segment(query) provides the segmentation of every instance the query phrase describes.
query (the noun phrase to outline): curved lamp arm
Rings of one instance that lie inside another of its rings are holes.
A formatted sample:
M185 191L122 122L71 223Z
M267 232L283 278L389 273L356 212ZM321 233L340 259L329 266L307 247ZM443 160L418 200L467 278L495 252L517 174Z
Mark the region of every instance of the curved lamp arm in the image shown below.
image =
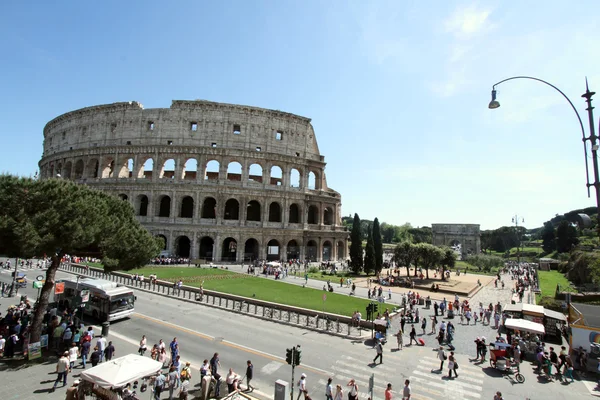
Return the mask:
M584 144L584 153L586 168L586 174L588 193L588 197L590 197L590 192L589 187L590 187L588 170L587 149L585 143L589 138L586 138L585 130L582 121L578 112L576 108L570 99L559 88L548 82L538 78L527 76L514 76L500 81L493 85L492 90L492 101L490 104L490 108L492 108L491 103L496 102L495 108L499 107L499 103L496 100L496 86L507 81L518 79L525 79L537 81L551 87L560 93L568 102L575 113L577 117L582 133L582 140Z

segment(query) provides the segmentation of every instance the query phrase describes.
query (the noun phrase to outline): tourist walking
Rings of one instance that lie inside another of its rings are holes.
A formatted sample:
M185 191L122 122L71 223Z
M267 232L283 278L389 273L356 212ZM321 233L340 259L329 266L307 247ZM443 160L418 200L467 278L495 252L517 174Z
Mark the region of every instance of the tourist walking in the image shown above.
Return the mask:
M147 349L147 340L145 335L143 335L140 341L138 352L141 356L143 356Z
M416 345L417 344L418 346L418 343L416 339L416 331L414 325L415 324L411 324L410 339L409 345L412 345L413 339Z
M377 352L376 356L373 360L373 363L376 363L376 360L379 358L381 365L383 362L383 346L380 340L378 340L376 346L376 352Z
M402 400L410 400L412 391L410 385L410 380L406 379L408 380L405 380L405 384L403 390L403 395Z
M393 396L392 391L392 384L390 383L388 383L384 395L385 400L392 400Z
M397 341L397 345L398 345L397 349L402 349L403 347L403 330L401 329L400 328L397 334L396 333Z
M307 392L306 385L306 374L304 373L302 373L300 379L297 384L299 393L298 394L297 400L300 400L300 397Z
M337 384L336 387L336 391L334 396L334 400L343 400L343 390L341 385L339 384Z
M67 381L67 377L69 370L69 351L63 353L62 357L60 357L57 363L56 368L57 377L51 390L51 392L54 392L58 383L62 380L63 384L62 387L66 386Z
M448 378L452 378L452 372L454 372L455 377L459 377L458 376L456 372L456 369L458 369L458 364L455 359L454 354L454 352L451 352L449 357L448 358L449 364L448 362L449 371Z
M444 362L447 358L447 357L444 351L443 346L440 346L438 350L438 358L440 361L440 366L439 370L442 371L443 369Z
M252 360L247 360L246 377L246 382L247 386L246 390L249 391L253 391L254 389L255 388L251 385L251 381L253 378L253 365L251 361Z
M326 400L333 400L333 396L332 379L333 378L329 377L326 385L325 392Z
M348 394L348 400L358 400L358 386L356 383L355 379L351 379L346 386L350 387Z

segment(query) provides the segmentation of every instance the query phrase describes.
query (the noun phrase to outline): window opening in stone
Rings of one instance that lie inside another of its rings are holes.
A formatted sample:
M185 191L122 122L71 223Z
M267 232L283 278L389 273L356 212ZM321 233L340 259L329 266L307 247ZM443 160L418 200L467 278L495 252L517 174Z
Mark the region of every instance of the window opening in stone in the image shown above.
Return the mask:
M190 158L185 162L182 173L182 179L185 180L195 180L197 177L197 171L198 163L196 159L194 158Z
M138 212L138 216L147 216L148 206L148 197L145 195L140 195L142 196L138 196L138 204L136 208L137 208Z
M197 122L191 122L190 127L191 131L196 132L198 130L198 126Z
M127 160L125 175L125 177L132 178L134 173L134 160L131 158Z
M168 196L163 196L160 200L158 217L170 217L171 202L171 198Z
M205 172L206 170L204 179L207 180L218 180L219 176L219 170L220 166L218 161L214 160L210 160L206 165Z
M216 148L217 147L217 143L216 142L212 142L214 143L211 143L211 147Z
M298 152L295 153L296 157L300 157L300 153Z
M153 175L154 163L152 158L148 158L144 163L140 171L138 178L152 179Z
M182 200L181 204L180 215L181 218L193 218L194 210L194 202L193 198L189 196L185 196Z
M316 186L316 177L315 173L311 171L308 176L308 189L315 190Z
M244 261L254 261L258 259L259 255L259 244L257 240L253 238L251 238L246 241L244 249Z
M267 243L267 260L271 261L274 260L279 260L280 258L280 245L278 241L274 239L273 239Z
M110 127L110 131L111 133L115 133L116 132L117 124L115 123L111 123Z
M298 169L293 168L290 173L290 187L300 188L300 173Z
M332 245L330 241L326 241L323 243L322 254L322 261L331 261L332 257Z
M215 199L211 197L206 197L203 202L201 218L210 219L215 219L216 217L216 201Z
M240 125L234 125L233 128L233 133L237 135L240 135L241 133L241 129Z
M326 225L332 225L333 223L333 212L331 208L327 207L328 208L325 208L323 215L323 224Z
M289 215L289 220L288 218L289 223L300 223L300 213L299 206L295 203L290 206Z
M155 125L153 121L148 121L148 130L153 131L155 127Z
M270 172L270 184L273 185L281 186L282 184L282 175L283 177L282 169L278 166L272 166Z
M124 201L127 201L128 200L128 196L125 194L119 194L120 199Z
M249 170L248 177L249 181L253 181L255 182L262 183L263 179L263 169L261 165L256 163L250 165Z
M226 220L238 220L239 218L239 202L235 199L229 199L225 204L225 206L223 218Z
M257 145L256 150L258 152L262 151L261 150L261 147L258 147Z
M313 240L311 240L307 242L305 258L309 261L316 261L317 257L317 243Z
M281 131L276 131L275 138L276 140L281 141L283 138L283 132Z
M310 224L318 224L318 216L319 214L318 209L315 205L311 205L308 209L307 223Z
M275 202L274 202L270 204L269 209L269 222L281 222L281 208L279 204Z
M234 238L228 237L223 242L221 260L223 261L227 261L231 262L236 261L237 257L237 242Z
M172 145L173 143L173 141L172 140L168 140L167 143L168 145Z
M255 200L251 200L247 205L246 218L247 221L260 221L261 219L261 206L259 202Z
M229 181L241 181L242 173L242 165L238 162L233 161L235 162L230 162L228 165L227 171L227 175L226 179Z
M213 254L214 240L210 237L206 236L201 238L199 246L199 258L207 261L211 261L213 258Z
M164 178L173 179L175 175L175 160L173 159L169 159L164 162L159 178Z
M177 238L176 243L175 254L179 257L185 258L189 258L190 255L191 243L190 239L186 236L181 236Z
M126 143L127 145L131 145L131 141L127 141Z

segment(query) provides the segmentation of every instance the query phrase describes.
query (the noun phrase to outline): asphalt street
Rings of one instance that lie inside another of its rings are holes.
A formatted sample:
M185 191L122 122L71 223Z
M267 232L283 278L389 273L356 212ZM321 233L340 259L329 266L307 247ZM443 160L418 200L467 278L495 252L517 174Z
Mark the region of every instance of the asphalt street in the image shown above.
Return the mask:
M246 360L251 359L255 367L255 395L265 399L273 397L274 383L278 378L291 383L291 367L285 363L285 349L299 344L302 350L302 365L296 369L296 382L302 372L307 374L307 386L312 399L324 398L324 388L328 377L332 377L334 383L346 384L350 378L355 378L359 386L359 398L366 399L370 396L367 392L369 377L374 374L374 398L383 399L386 383L391 382L399 399L404 379L410 379L415 399L491 399L496 391L500 390L506 399L539 399L543 398L566 399L578 395L589 395L588 388L579 382L569 385L557 383L540 383L528 362L523 364L522 371L526 378L525 384L516 384L485 364L479 365L469 361L469 351L473 348L457 349L459 377L451 380L446 378L447 370L442 373L435 371L439 366L433 340L426 340L426 346L405 346L403 350L396 350L392 339L384 348L383 364L371 364L376 352L367 339L371 337L366 331L364 340L350 340L257 319L244 315L148 293L137 291L136 312L132 318L111 324L109 338L127 343L134 349L143 334L147 336L149 346L162 338L167 343L177 336L183 361L191 361L197 374L203 359L211 358L214 352L219 352L222 366L220 373L224 375L231 367L240 375L244 374ZM475 327L457 327L457 337L461 331L471 344ZM38 292L30 287L20 290L34 299ZM10 281L10 272L1 270L0 280ZM25 271L30 279L41 273L37 270ZM66 273L58 272L58 278L67 277Z

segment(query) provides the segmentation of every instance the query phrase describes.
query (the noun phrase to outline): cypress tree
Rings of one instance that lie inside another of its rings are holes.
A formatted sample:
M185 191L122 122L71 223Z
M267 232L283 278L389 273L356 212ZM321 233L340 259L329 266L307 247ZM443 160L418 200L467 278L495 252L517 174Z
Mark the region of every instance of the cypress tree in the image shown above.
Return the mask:
M366 246L365 250L364 265L364 270L367 275L371 274L375 269L376 262L375 258L375 254L373 236L370 230L368 234Z
M351 262L350 267L353 273L358 274L362 271L363 265L363 251L362 247L361 226L361 222L359 216L355 212L351 234L350 258Z
M374 263L375 261L374 267L375 273L378 274L381 272L383 265L383 252L381 232L379 222L377 217L373 223L372 234L372 238L374 249Z

